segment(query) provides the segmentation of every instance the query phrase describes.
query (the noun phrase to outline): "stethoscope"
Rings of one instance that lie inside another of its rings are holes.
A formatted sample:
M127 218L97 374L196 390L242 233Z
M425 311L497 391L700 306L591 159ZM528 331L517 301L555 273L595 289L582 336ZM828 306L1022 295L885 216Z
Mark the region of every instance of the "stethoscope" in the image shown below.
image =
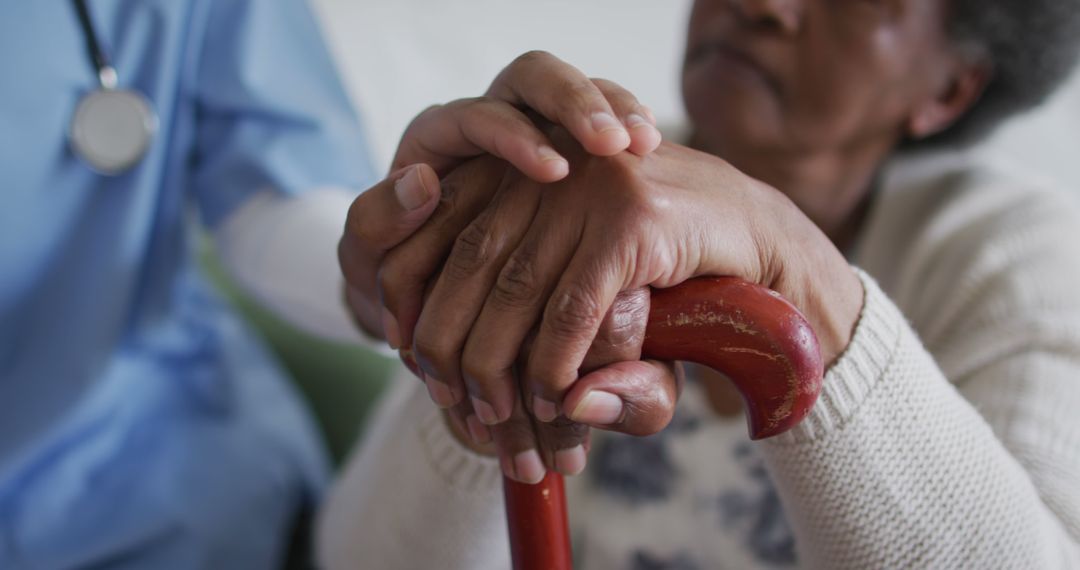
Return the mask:
M83 96L78 103L70 125L69 140L73 152L92 169L102 174L113 175L124 173L140 162L148 150L158 127L157 116L150 101L139 91L117 88L118 79L116 71L110 64L99 43L85 0L73 0L85 38L92 65L97 72L99 87Z

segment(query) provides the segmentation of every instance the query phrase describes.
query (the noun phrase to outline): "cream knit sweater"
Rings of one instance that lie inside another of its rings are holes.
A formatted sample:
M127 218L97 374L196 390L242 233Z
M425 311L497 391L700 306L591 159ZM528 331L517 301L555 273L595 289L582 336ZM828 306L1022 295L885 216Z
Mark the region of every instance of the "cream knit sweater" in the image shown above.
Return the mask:
M597 434L586 473L567 482L578 569L847 568L942 568L1005 569L1080 568L1080 214L1071 196L1031 182L983 157L939 156L898 159L887 168L883 186L852 258L866 287L865 304L850 347L827 373L824 392L811 415L792 432L760 443L747 443L742 422L713 417L692 385L683 396L675 422L664 433L646 439ZM332 493L320 521L318 553L326 568L485 570L510 568L497 462L468 453L451 437L418 381L402 378L384 403L367 437Z

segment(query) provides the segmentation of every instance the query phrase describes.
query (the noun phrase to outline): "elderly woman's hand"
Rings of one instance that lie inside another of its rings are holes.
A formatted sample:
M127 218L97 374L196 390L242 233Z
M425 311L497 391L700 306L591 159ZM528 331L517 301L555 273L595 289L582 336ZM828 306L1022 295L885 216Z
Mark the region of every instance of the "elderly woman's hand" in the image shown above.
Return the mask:
M599 328L581 365L582 374L618 362L624 374L599 374L581 385L579 422L562 420L548 424L535 424L526 414L515 383L510 387L512 418L491 428L479 420L457 369L443 370L438 377L430 373L435 369L427 358L439 350L424 348L414 353L412 347L450 346L464 341L470 326L452 323L419 339L408 327L399 327L403 334L416 341L401 348L405 361L424 379L433 400L447 411L457 437L477 451L498 451L508 475L532 483L544 475L545 466L566 474L575 474L584 469L588 426L640 435L655 433L669 423L679 391L679 377L670 363L639 361L649 306L648 290L640 289L621 292ZM443 199L426 224L401 245L386 252L380 264L379 280L382 298L393 305L397 315L408 315L413 306L418 315L426 293L443 280L459 281L461 266L442 264L451 251L470 250L475 232L468 231L482 214L489 221L493 215L504 216L500 224L516 225L519 201L508 200L500 189L505 179L520 176L510 165L491 157L481 157L460 166L442 181ZM521 197L542 192L547 189L539 184L516 193Z
M575 389L587 353L619 292L648 286L667 287L701 275L730 275L767 286L791 300L809 319L819 337L825 362L833 361L847 345L862 304L861 284L847 263L824 234L778 191L746 176L718 158L675 145L665 145L644 158L625 153L611 158L590 157L564 135L555 147L571 158L571 176L555 184L539 185L508 170L497 193L470 211L468 226L452 229L461 234L417 321L414 337L417 361L431 380L468 393L477 417L485 425L498 426L523 414L519 403L523 398L537 419L547 423L566 416L574 420L583 399ZM419 304L420 287L407 270L385 273L382 285L386 306L396 315ZM406 253L421 267L441 264L445 252L427 251L425 228L395 252ZM535 327L537 331L527 363L518 367L522 347ZM610 378L619 374L605 368L590 375ZM523 436L515 445L528 445Z

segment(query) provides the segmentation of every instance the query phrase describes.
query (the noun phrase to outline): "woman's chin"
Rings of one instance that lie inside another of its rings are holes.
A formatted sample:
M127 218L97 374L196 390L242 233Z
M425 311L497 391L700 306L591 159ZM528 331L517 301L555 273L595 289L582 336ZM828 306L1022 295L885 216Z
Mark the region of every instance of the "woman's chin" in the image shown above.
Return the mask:
M699 142L709 146L701 150L718 152L734 145L759 148L781 143L777 138L777 134L782 132L778 104L773 94L742 82L733 82L721 86L713 76L703 83L688 74L684 76L683 89L684 104Z
M771 121L761 120L751 112L733 111L722 106L705 109L694 109L688 104L687 108L694 137L693 143L701 150L731 160L738 156L750 154L760 154L765 151L782 146L782 141L778 140L777 131L771 127Z

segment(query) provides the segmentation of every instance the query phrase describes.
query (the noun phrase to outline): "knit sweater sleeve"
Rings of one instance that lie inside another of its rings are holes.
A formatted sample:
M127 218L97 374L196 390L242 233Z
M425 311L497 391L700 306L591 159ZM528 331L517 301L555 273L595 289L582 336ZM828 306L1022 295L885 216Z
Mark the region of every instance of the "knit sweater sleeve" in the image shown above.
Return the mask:
M438 568L450 570L502 570L510 566L500 469L495 459L480 456L463 447L451 434L439 410L431 402L419 381L404 372L382 404L356 457L351 458L325 503L317 529L317 556L320 568L334 569L377 568Z
M864 306L850 346L827 374L822 397L808 418L791 432L758 444L796 536L799 566L806 568L1080 568L1080 300L1080 218L1073 207L1055 199L1007 192L996 194L981 183L978 190L952 204L942 204L942 192L928 186L925 201L885 204L890 223L876 222L881 231L863 241L863 264L884 286L860 271L865 293ZM403 379L379 412L361 449L338 482L321 516L318 549L323 567L490 569L510 567L497 462L471 454L455 441L417 381ZM655 527L628 527L636 540ZM631 516L634 509L612 511Z
M909 254L890 256L888 263L903 265L908 285L896 287L908 301L926 339L925 344L874 280L860 271L865 290L864 309L848 349L826 375L823 395L808 419L791 432L760 444L795 533L800 566L808 568L1080 568L1080 413L1080 305L1074 295L1080 282L1075 221L1052 211L1038 212L1031 227L1019 222L1033 207L1016 203L1007 216L986 215L911 239Z

